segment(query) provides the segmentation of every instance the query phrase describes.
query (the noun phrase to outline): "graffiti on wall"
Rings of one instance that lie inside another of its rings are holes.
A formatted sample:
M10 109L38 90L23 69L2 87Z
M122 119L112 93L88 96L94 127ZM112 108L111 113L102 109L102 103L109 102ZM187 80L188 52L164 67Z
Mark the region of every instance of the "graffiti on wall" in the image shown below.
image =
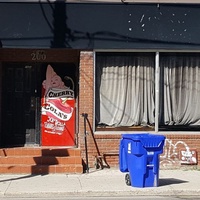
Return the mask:
M183 164L197 164L197 154L195 149L191 149L186 143L182 141L178 141L174 143L172 140L168 139L166 139L165 142L163 154L160 157L160 165L167 168L168 167Z

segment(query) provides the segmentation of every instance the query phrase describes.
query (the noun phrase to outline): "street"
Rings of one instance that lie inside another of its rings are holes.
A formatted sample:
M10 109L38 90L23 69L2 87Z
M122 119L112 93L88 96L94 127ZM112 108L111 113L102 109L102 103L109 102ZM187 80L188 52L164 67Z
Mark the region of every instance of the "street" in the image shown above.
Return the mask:
M0 200L131 200L135 199L140 200L190 200L188 199L195 200L200 200L200 197L198 196L139 196L135 195L137 196L133 196L109 197L89 197L85 196L73 197L70 196L66 197L45 197L47 198L41 197L43 198L37 197L19 197L21 198L13 197L0 197Z

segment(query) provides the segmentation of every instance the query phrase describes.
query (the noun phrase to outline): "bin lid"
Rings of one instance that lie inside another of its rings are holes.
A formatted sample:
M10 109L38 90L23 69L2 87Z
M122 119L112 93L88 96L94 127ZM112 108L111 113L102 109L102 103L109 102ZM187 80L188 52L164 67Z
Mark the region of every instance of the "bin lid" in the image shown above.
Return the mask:
M132 141L136 142L140 141L142 143L143 147L147 148L151 148L160 147L161 143L163 146L164 139L165 141L165 137L164 135L160 135L147 133L140 133L138 134L122 134L122 138L125 139L134 140Z

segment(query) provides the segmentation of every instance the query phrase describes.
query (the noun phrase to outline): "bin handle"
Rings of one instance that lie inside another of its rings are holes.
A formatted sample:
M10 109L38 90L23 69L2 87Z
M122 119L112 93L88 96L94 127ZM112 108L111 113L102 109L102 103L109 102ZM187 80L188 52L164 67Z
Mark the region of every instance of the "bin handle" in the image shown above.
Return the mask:
M148 164L147 167L154 167L154 165L152 164Z

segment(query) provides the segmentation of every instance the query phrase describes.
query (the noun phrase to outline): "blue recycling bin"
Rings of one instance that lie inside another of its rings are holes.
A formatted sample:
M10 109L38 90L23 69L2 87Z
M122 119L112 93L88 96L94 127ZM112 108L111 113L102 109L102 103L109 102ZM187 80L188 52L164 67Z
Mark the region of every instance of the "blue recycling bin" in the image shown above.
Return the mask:
M165 138L165 136L161 135L146 133L142 133L140 134L122 134L122 137L120 141L119 156L119 167L121 172L128 172L125 177L127 185L130 185L134 187L157 187L159 184L159 154L163 153L163 149Z

